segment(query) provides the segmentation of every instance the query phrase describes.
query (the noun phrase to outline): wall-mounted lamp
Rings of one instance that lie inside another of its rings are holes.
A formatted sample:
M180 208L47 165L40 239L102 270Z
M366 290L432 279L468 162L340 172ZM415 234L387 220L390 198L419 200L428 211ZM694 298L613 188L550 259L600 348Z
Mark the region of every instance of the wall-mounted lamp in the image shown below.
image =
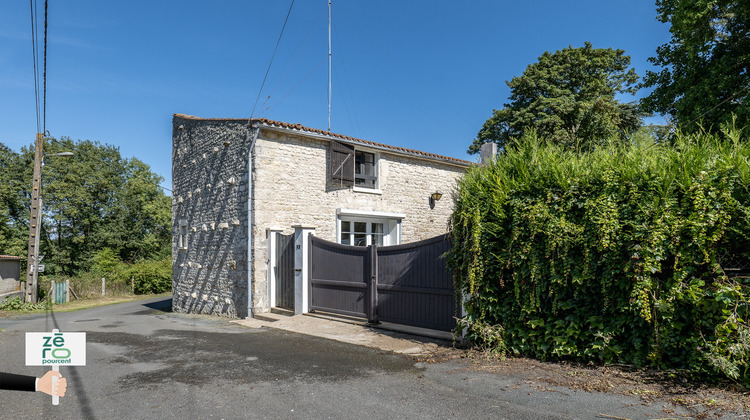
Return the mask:
M435 202L441 199L442 195L443 194L439 192L435 192L431 194L430 199L430 208L434 208L435 204Z

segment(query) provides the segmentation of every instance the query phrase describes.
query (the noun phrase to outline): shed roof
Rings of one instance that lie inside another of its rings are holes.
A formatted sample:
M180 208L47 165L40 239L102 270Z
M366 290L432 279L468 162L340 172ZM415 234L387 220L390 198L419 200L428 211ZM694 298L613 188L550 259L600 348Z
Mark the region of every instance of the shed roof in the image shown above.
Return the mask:
M421 151L374 142L327 131L313 128L306 127L300 124L294 124L276 121L263 118L248 120L250 119L230 118L204 118L182 114L174 114L174 118L205 121L237 121L251 122L255 126L259 126L273 128L278 128L286 130L297 131L301 134L310 134L327 137L334 139L339 139L350 142L392 151L396 153L403 154L444 161L463 166L470 166L472 162L464 160Z
M0 254L0 260L21 260L24 258L16 256L4 255Z

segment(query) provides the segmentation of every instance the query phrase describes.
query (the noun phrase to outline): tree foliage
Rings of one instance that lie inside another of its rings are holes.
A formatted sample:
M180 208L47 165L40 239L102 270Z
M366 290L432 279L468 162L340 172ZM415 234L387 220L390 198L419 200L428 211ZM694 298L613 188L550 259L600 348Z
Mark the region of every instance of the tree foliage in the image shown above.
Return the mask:
M750 124L750 2L743 0L657 0L658 19L662 22L671 24L671 41L658 48L656 57L649 58L651 62L663 68L657 72L648 71L643 81L643 87L654 87L653 92L642 100L642 106L646 111L667 114L684 130L695 130L699 124L711 132L719 132L722 123L730 122L735 114L737 127L744 127Z
M86 140L76 142L64 137L60 139L45 138L45 164L42 177L43 217L40 248L45 256L47 274L75 275L92 270L97 270L122 262L129 264L144 260L161 260L171 252L171 199L163 193L158 184L163 180L139 159L123 159L116 147ZM23 148L19 154L0 144L0 252L25 255L28 236L29 204L33 165L33 146ZM74 152L72 157L49 156L64 151Z
M623 50L597 49L587 42L580 48L569 47L552 53L546 52L533 64L529 65L522 75L506 82L511 90L510 101L501 109L493 111L493 115L486 121L469 149L469 153L477 153L484 142L496 142L502 150L513 144L514 139L533 131L555 143L571 148L588 148L618 134L628 133L641 126L641 119L636 106L628 103L622 103L615 99L616 94L635 94L638 76L633 69L629 69L630 59Z
M15 255L24 255L28 237L28 201L26 195L28 189L25 185L24 177L28 176L29 183L32 176L27 164L22 157L4 145L0 144L0 254Z
M630 144L608 144L583 154L526 135L492 164L473 167L459 183L452 220L453 247L448 260L466 300L467 317L462 322L470 339L503 352L547 359L562 359L685 369L697 374L722 375L750 386L750 278L732 269L750 269L750 144L735 131L725 129L721 136L708 134L677 135L673 143L664 144L637 134Z

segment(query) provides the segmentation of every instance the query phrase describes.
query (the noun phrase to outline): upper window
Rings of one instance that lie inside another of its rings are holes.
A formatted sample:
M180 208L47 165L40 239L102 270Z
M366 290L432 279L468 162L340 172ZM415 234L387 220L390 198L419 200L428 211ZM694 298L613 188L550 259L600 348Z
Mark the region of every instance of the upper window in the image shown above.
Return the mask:
M355 150L354 146L336 141L331 142L329 169L330 167L330 180L343 186L353 186L357 188L362 188L374 190L378 188L378 162L377 154L360 150Z
M375 158L375 154L361 151L355 151L355 186L367 188L377 188L377 175Z

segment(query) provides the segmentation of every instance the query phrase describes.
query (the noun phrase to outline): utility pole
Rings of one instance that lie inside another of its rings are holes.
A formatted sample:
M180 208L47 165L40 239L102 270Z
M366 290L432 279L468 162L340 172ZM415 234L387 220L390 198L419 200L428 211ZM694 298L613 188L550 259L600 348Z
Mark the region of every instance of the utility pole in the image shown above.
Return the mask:
M29 231L29 235L27 273L27 277L25 295L25 301L31 303L36 303L38 298L38 264L40 231L42 214L41 213L42 204L41 189L41 176L43 153L43 133L37 133L36 137L32 191Z

